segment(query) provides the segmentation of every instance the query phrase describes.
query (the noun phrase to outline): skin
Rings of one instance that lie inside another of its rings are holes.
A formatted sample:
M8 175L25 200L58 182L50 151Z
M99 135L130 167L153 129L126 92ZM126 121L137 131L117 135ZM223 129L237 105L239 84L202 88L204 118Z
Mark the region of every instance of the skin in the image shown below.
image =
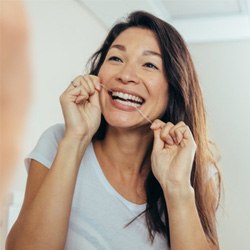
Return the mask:
M165 111L168 100L168 85L162 69L162 62L159 47L152 32L148 30L137 28L129 28L118 36L108 54L101 68L98 76L85 75L77 77L62 94L60 99L66 126L65 134L59 145L58 151L50 171L37 161L32 161L27 185L27 189L23 207L19 217L8 238L7 249L62 249L65 243L72 200L79 165L86 148L100 124L101 112L108 123L107 133L104 140L94 142L94 149L103 171L110 184L125 198L137 204L145 203L144 181L151 165L154 174L162 187L168 208L172 249L177 250L186 250L217 249L210 247L202 228L195 205L194 192L190 184L190 174L196 147L191 131L183 122L177 124L165 123L158 119ZM152 126L136 111L127 111L120 107L111 104L111 99L107 92L106 88L113 88L140 94L146 102L139 109L153 121ZM148 148L153 143L152 155L147 154ZM150 53L145 55L145 51L154 51ZM102 83L105 87L101 87Z

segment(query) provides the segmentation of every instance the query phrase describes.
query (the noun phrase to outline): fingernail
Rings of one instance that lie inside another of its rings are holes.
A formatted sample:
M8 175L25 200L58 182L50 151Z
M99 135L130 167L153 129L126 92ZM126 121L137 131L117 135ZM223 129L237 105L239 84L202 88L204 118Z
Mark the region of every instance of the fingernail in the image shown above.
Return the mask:
M150 129L153 129L151 130L155 129L156 126L155 123L152 123L150 127Z
M150 127L151 129L155 130L160 128L159 124L157 122L153 122Z
M101 85L98 81L95 86L97 90L101 90Z
M175 144L179 144L178 139L178 137L174 137L174 140Z
M172 145L175 143L173 141L172 138L167 138L166 140L167 144Z
M181 144L180 143L182 139L178 136L177 139L177 144Z

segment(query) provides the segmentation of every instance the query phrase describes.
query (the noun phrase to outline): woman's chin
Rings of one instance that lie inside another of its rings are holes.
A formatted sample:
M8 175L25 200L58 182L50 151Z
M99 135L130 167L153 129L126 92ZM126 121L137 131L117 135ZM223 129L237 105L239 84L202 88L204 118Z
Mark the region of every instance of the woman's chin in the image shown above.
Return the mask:
M138 130L138 133L142 128L144 132L145 131L145 127L149 128L150 127L148 123L146 121L129 119L121 118L121 117L118 119L106 119L107 125L113 128L119 129L130 130Z
M139 121L137 121L130 116L123 116L119 115L121 116L112 116L105 117L105 119L109 125L109 126L119 128L128 128L135 127L137 126Z
M130 122L132 121L120 119L119 120L115 120L109 119L110 120L106 120L109 125L109 126L113 127L122 128L128 128L132 126L134 126L137 124Z

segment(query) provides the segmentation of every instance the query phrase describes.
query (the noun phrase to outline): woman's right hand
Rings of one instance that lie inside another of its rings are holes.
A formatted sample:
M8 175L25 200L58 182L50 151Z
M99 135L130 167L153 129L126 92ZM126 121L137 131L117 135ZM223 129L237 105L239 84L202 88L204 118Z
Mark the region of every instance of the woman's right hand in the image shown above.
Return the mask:
M71 136L77 139L82 140L85 136L90 143L93 136L99 127L101 120L101 110L99 100L99 92L101 88L100 82L100 78L96 76L92 75L87 75L83 76L79 76L74 79L66 90L62 94L60 97L60 101L62 109L65 122L65 136Z

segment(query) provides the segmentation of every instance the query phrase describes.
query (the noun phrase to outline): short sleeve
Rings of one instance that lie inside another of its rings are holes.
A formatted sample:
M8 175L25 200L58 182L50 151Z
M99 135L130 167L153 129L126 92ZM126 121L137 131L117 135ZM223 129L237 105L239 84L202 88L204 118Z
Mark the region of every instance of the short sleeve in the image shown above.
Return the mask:
M216 165L209 165L208 172L208 179L215 178L216 178L216 177L218 174L218 169L214 166Z
M211 165L209 166L208 177L208 182L209 186L211 189L213 193L213 198L215 211L217 208L219 203L221 190L221 182L220 171L215 165Z
M25 159L24 161L27 171L29 171L30 163L32 159L33 159L39 162L48 168L50 168L54 160L57 151L58 145L62 138L64 134L65 128L64 124L56 124L46 129L40 137L36 145L32 151L28 155Z

